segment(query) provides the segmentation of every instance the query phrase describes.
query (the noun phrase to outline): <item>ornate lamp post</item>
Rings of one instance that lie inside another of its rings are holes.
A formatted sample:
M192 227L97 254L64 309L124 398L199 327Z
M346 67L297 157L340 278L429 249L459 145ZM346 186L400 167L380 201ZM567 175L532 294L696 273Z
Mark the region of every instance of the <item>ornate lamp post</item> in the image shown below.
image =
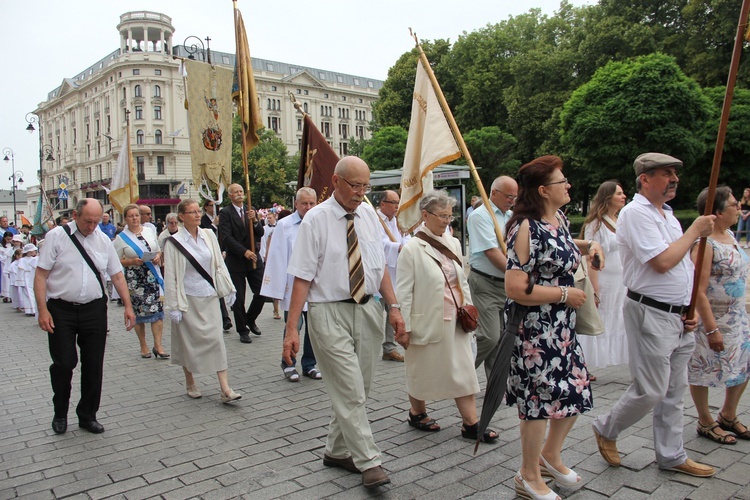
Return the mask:
M5 155L4 158L5 163L10 162L12 167L12 174L9 178L12 182L13 206L13 217L14 227L17 227L17 215L16 194L17 184L21 184L24 182L22 176L23 176L22 172L15 172L14 154L13 150L6 146L1 153Z

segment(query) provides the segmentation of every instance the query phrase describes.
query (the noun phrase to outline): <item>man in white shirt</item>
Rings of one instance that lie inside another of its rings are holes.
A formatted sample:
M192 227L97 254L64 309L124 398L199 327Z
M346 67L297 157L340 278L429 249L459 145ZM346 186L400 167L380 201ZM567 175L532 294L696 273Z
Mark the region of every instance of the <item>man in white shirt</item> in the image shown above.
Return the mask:
M295 201L295 212L277 222L273 235L270 242L261 291L261 295L280 300L280 306L284 313L284 319L287 320L294 278L287 271L299 229L301 223L308 211L316 205L317 196L315 191L307 186L297 190ZM302 371L305 376L317 380L322 379L322 374L316 367L316 358L310 339L307 316L307 307L305 303L302 312L302 316L297 328L301 328L302 317L304 318L305 326L304 351L301 361ZM287 364L282 358L281 365L285 378L291 382L298 382L300 377L296 369L296 358L292 355L291 364Z
M469 260L471 271L467 280L470 287L472 300L479 313L479 327L476 332L477 342L477 356L475 362L476 369L484 362L486 375L489 376L497 354L500 339L505 329L503 316L506 297L505 282L506 255L501 250L496 233L493 219L497 219L504 238L506 225L512 214L511 209L515 203L518 192L518 186L515 180L506 176L500 176L493 181L489 198L493 213L491 215L484 204L476 208L469 217L467 224L469 239Z
M141 216L141 225L152 228L158 235L159 233L155 225L151 222L152 218L152 212L151 208L146 205L139 205L139 209Z
M653 411L654 446L658 468L700 477L710 477L716 473L713 467L695 462L688 458L683 446L683 399L688 383L687 368L695 343L692 331L696 325L696 318L685 318L692 291L694 268L689 252L696 239L712 234L714 215L698 217L685 233L666 202L675 197L678 182L677 169L683 165L680 160L661 153L643 153L634 162L637 193L632 201L623 208L618 219L616 237L622 259L624 283L628 289L623 311L628 341L632 384L612 409L594 420L593 429L601 455L610 465L619 466L621 462L616 444L619 434Z
M392 284L396 283L397 262L399 254L403 246L411 239L410 235L403 235L399 230L395 216L397 212L400 200L399 195L394 191L388 190L383 193L379 203L378 215L383 222L381 229L387 268ZM387 319L390 311L387 303L382 300L382 304L386 311L385 340L382 346L382 359L392 361L403 362L404 358L397 349L394 337L394 331Z
M135 324L135 317L122 267L111 241L98 227L103 210L99 200L83 198L73 213L74 221L49 231L41 250L34 282L34 292L38 307L38 325L48 333L49 348L52 359L50 370L53 392L54 416L52 426L55 433L62 434L67 430L67 417L73 371L77 363L76 342L80 349L81 371L81 398L76 410L80 427L92 433L104 433L104 428L96 419L101 397L104 352L107 334L107 298L103 286L107 273L125 305L124 317L126 329L130 330ZM99 273L95 274L71 239L76 238L88 255Z
M304 303L308 302L309 328L318 363L326 375L325 384L333 409L323 462L327 466L340 467L355 473L361 472L364 487L373 488L391 482L382 468L380 451L375 443L367 416L366 401L383 339L384 321L382 307L371 296L379 291L391 308L390 321L397 335L405 334L404 325L389 274L385 272L385 257L381 240L378 217L373 208L361 202L371 189L369 167L358 157L348 156L337 162L332 179L334 190L331 197L308 212L301 224L288 271L295 276L286 327L283 356L286 363L291 364L291 359L299 350L298 322Z

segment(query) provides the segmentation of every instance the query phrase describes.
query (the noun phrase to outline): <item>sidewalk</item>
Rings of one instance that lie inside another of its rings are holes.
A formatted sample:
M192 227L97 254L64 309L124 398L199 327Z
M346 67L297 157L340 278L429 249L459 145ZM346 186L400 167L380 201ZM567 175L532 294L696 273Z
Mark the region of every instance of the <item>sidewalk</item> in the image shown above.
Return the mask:
M437 433L420 433L404 423L408 406L404 388L402 363L380 361L368 406L373 430L392 483L372 493L362 488L360 476L321 465L330 406L322 382L303 377L300 383L287 383L279 369L282 321L272 319L271 304L267 304L258 323L264 334L249 345L241 344L235 330L226 335L230 385L244 397L234 405L222 405L216 376L197 376L204 398L192 401L185 394L182 370L166 361L140 358L136 336L122 327L122 308L110 303L110 331L106 353L104 389L98 418L107 432L95 436L77 428L75 410L80 390L75 370L68 433L58 436L51 429L52 410L47 340L34 319L12 311L10 304L0 305L0 500L12 498L166 498L223 498L354 499L378 495L394 499L514 498L513 476L520 466L520 445L516 409L502 406L491 426L502 434L496 445L481 445L475 457L472 443L460 438L460 418L452 400L428 404L430 415L439 420L443 430ZM692 459L719 467L717 476L706 480L658 470L654 462L651 421L648 417L627 431L617 442L624 459L622 468L610 468L599 456L590 425L592 418L610 408L630 382L626 365L595 372L599 380L593 384L595 410L579 418L566 442L564 461L584 478L580 489L556 488L562 498L750 499L750 440L723 447L695 435L696 413L688 394L685 399L684 442ZM738 413L750 425L750 397L745 395ZM713 407L722 404L722 390L711 390ZM170 347L169 326L165 325L165 346ZM483 369L479 381L484 389Z

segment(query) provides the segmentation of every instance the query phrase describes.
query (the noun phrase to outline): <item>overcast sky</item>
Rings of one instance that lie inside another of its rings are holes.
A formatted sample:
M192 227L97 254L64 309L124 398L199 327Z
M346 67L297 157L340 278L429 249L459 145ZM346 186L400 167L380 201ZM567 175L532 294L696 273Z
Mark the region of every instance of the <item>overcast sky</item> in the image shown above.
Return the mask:
M234 53L232 3L228 0L155 0L140 3L127 0L0 0L0 45L4 50L0 88L3 104L0 114L0 148L10 147L14 151L16 170L23 172L25 186L38 184L38 135L26 132L25 115L46 99L47 93L57 87L65 77L72 77L119 47L119 35L116 28L122 13L141 10L160 12L171 17L175 32L172 43L181 45L187 36L211 37L211 49ZM252 56L383 80L388 70L400 55L414 47L407 28L412 27L421 39L448 38L452 43L460 35L538 7L546 14L552 15L559 7L560 0L382 0L375 2L336 0L311 0L261 1L239 0L238 5L243 14ZM10 189L11 164L0 164L0 189ZM574 5L592 4L595 0L571 0Z

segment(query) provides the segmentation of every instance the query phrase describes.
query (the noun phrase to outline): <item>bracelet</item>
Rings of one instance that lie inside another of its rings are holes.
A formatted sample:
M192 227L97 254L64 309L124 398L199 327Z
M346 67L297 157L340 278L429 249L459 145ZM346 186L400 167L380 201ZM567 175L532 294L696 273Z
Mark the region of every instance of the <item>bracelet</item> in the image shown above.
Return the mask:
M559 287L561 291L561 298L559 302L560 303L564 303L567 301L568 295L568 287L566 286L559 286Z
M706 337L707 336L721 331L719 329L718 327L708 332L705 332Z

